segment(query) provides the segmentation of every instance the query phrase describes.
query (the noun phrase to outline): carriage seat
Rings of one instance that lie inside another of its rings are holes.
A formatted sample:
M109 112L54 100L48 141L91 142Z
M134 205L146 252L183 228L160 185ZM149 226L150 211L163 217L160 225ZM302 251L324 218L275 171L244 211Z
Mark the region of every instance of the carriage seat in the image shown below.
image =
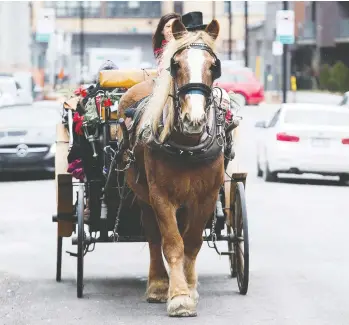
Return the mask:
M133 69L135 70L127 69L121 69L119 70L103 70L99 72L99 80L101 88L130 88L135 85L146 80L155 78L157 75L157 70Z

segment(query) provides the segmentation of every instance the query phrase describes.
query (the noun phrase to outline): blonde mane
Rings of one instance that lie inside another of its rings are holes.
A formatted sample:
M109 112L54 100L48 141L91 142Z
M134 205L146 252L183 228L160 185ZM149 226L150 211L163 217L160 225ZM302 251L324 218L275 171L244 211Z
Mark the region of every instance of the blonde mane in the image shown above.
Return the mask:
M192 43L203 43L210 47L214 52L215 48L215 41L206 31L199 31L197 32L187 32L184 36L177 40L173 39L167 44L163 51L162 64L163 69L157 79L156 84L150 97L144 112L143 121L147 122L149 121L154 134L158 131L159 123L163 113L164 108L166 107L167 116L164 127L160 135L159 139L162 143L170 133L173 128L174 122L175 112L173 104L173 98L168 95L173 95L173 79L168 70L167 70L170 66L171 59L177 50Z

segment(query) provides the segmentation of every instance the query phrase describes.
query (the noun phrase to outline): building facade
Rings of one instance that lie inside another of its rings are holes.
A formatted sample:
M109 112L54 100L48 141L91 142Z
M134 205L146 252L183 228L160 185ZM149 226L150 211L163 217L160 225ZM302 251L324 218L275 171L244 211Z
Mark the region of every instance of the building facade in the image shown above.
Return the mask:
M298 23L298 31L296 59L297 65L304 66L309 66L314 69L322 64L327 63L331 65L337 61L341 61L349 67L349 3L345 1L318 1L314 2L306 1L299 5L298 14L299 18Z
M221 29L217 41L219 55L223 58L228 58L229 44L229 22L228 1L202 1L198 9L198 1L86 1L82 2L76 1L34 1L32 5L32 38L35 44L33 59L34 65L40 69L49 67L49 74L56 75L63 68L75 82L83 70L80 65L89 65L89 49L118 49L135 53L141 53L141 65L146 66L155 64L151 46L152 35L160 18L164 14L175 11L180 14L199 10L203 12L204 23L208 23L213 18L218 19ZM232 23L231 27L233 58L238 59L243 58L244 44L244 1L231 1L232 13ZM47 40L38 40L36 36L39 17L39 13L42 8L53 9L55 16L55 35L51 38L51 42ZM249 2L249 18L250 24L264 19L264 2ZM57 42L57 35L64 38L64 42ZM50 55L58 52L58 57ZM57 44L61 44L58 50Z
M341 61L349 67L349 3L336 1L295 1L289 3L289 9L295 11L295 44L288 46L288 76L292 74L297 77L297 85L299 89L308 89L317 87L317 78L321 65L326 63L332 65L338 61ZM272 50L272 46L276 33L276 12L283 9L282 1L267 2L264 22L259 24L250 24L249 31L249 57L250 67L255 70L260 69L260 78L267 90L281 90L282 78L282 57L273 55ZM260 61L256 60L258 57Z

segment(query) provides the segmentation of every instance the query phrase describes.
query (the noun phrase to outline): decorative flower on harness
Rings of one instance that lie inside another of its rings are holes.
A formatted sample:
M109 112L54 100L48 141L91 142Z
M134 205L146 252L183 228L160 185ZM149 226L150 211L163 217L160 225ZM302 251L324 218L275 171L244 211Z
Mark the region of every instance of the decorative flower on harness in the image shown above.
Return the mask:
M74 94L78 96L82 96L80 97L85 98L87 95L87 90L81 86L82 87L80 87L74 91Z
M75 128L74 130L77 135L83 135L82 126L84 118L83 116L80 116L78 112L75 112L73 119L73 121L75 124Z

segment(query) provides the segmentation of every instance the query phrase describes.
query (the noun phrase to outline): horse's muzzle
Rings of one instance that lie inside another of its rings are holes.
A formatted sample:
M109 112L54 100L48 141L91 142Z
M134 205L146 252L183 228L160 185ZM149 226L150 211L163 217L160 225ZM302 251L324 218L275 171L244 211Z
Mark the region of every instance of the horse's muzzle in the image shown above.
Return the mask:
M207 117L204 113L201 118L199 120L195 121L190 120L188 112L184 117L182 124L182 130L184 135L193 136L202 134L204 130L207 121Z

